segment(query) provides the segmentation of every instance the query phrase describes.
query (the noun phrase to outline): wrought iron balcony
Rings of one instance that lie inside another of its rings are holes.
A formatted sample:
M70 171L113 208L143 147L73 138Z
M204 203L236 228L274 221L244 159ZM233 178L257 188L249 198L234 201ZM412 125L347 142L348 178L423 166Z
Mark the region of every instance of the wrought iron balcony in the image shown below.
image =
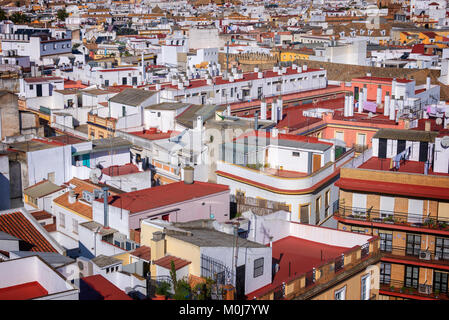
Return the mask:
M342 218L357 221L369 222L387 224L399 225L420 228L425 228L444 231L449 231L449 218L440 218L429 215L428 216L394 211L379 210L371 208L362 208L346 206L340 201L339 210L334 215L338 218Z
M381 281L380 286L380 294L402 295L408 295L412 299L432 299L449 300L448 292L441 292L437 290L432 286L428 284L423 284L418 282L418 280L409 280L405 281L401 280L394 280L392 279L388 281Z

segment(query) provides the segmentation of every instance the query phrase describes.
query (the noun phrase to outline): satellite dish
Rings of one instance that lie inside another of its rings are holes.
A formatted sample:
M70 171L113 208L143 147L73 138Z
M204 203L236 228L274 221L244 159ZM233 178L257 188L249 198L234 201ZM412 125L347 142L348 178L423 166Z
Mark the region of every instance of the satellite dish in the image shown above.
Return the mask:
M442 147L445 149L449 148L449 136L445 136L441 139L441 143L440 141Z
M442 118L437 118L436 120L436 124L439 125L441 125L443 121Z

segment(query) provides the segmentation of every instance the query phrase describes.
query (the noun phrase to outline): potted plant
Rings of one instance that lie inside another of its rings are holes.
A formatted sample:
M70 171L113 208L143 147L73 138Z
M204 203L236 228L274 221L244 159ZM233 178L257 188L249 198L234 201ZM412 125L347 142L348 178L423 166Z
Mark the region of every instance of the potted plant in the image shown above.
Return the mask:
M160 299L163 298L167 297L169 295L170 285L169 283L164 281L165 282L161 282L156 288L155 296Z
M390 287L390 291L393 291L394 293L395 289L395 288L392 284Z
M403 286L400 290L401 293L404 293L406 289L407 288Z
M175 293L172 297L176 300L186 300L190 299L191 292L191 288L190 285L187 280L182 279L177 281L177 285L175 289Z

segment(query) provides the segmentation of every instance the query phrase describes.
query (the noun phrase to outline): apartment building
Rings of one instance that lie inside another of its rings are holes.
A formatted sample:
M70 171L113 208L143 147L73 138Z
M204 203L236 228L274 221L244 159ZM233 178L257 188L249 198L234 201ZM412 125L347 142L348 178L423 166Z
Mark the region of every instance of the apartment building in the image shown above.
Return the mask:
M220 158L217 162L217 183L230 185L231 193L239 197L249 197L258 198L285 203L290 209L292 221L310 224L317 224L322 223L330 217L334 211L333 205L338 198L338 191L334 184L338 177L339 169L354 157L354 150L350 149L336 158L334 144L314 137L309 137L286 134L279 134L275 129L269 132L259 130L246 133L236 138L230 143L223 143L220 148Z
M379 148L373 146L373 156L357 168L343 168L340 172L340 179L336 184L340 189L339 209L334 216L338 223L338 229L372 235L380 237L380 249L384 254L381 260L379 299L400 300L404 299L421 300L447 299L448 272L449 216L449 178L447 173L435 172L432 138L439 133L430 132L402 131L403 136L391 143L397 143L397 148L395 152L385 151L391 148L388 143L381 142L387 132L380 130L373 140L379 140ZM427 141L416 141L419 137Z

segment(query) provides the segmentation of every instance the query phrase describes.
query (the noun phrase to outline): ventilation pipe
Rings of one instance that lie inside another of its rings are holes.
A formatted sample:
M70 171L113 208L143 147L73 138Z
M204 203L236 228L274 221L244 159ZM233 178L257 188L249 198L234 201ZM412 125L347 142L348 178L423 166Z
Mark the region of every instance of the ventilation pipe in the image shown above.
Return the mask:
M279 122L280 121L283 119L283 101L281 96L280 95L277 101L277 106L279 110L279 114L277 118Z
M384 103L384 116L389 116L390 101L390 97L389 92L386 92Z
M381 105L382 101L382 89L381 85L378 85L377 90L376 101L377 105Z
M184 166L184 183L187 184L193 184L194 182L194 168L190 166L186 166L185 168Z
M261 110L260 119L262 120L266 120L267 112L267 102L264 100L262 100L261 103Z
M102 187L103 192L104 208L104 226L105 228L109 228L108 219L108 192L109 188L107 187Z
M396 96L392 95L390 105L389 116L389 120L395 120L395 97Z
M426 81L426 90L430 90L431 82L430 76L427 76Z
M395 96L396 92L396 87L397 83L396 78L393 78L392 83L392 91L391 93L392 97Z
M277 102L274 98L271 105L271 121L278 123L277 122Z

